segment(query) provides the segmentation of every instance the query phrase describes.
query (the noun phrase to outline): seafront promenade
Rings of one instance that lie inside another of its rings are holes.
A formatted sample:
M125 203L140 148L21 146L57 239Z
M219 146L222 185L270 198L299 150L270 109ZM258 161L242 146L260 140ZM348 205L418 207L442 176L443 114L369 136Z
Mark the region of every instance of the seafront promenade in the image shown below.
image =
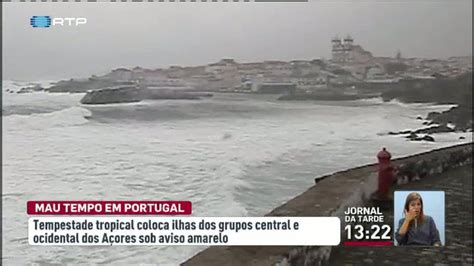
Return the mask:
M211 247L197 254L181 265L276 265L280 266L297 265L365 265L369 264L406 265L422 264L439 265L472 265L473 257L472 224L472 143L469 143L431 151L393 160L393 164L400 168L400 180L406 180L404 184L396 185L391 189L410 190L444 190L446 194L446 246L439 248L373 247L323 247L251 246ZM377 179L376 164L371 164L339 172L315 179L315 184L306 191L270 212L266 216L333 216L342 217L345 209L352 206L371 206L370 195L377 190ZM387 212L389 221L393 221L393 211ZM406 176L412 177L408 181Z

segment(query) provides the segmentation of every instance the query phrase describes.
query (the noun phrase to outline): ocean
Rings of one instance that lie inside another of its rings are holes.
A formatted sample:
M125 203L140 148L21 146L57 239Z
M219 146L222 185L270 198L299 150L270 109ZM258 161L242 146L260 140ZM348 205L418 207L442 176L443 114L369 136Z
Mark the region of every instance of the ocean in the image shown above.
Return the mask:
M279 102L274 95L215 94L212 98L197 100L173 100L147 101L136 103L87 106L78 103L83 94L51 93L40 92L20 94L7 92L16 91L28 84L24 82L3 81L3 104L2 108L3 128L3 264L8 265L55 263L60 264L73 264L84 263L177 265L206 247L180 246L133 246L91 247L57 246L53 247L29 246L27 236L26 200L188 200L193 202L193 216L261 216L311 187L315 177L361 165L376 162L376 153L384 146L396 157L472 141L472 133L452 133L434 134L435 142L409 142L402 136L387 135L389 131L397 131L424 127L418 116L425 117L429 112L448 110L450 105L406 104L396 101L384 102L379 99L337 102L312 101L300 102ZM39 83L45 86L50 82L44 81Z

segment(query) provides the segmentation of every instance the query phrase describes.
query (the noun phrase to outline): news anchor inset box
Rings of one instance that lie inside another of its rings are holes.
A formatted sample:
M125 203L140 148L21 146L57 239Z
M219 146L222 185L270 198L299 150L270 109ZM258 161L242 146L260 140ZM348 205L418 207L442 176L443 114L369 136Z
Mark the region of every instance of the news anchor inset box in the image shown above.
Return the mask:
M394 245L399 246L445 246L445 195L444 191L395 191L394 196Z

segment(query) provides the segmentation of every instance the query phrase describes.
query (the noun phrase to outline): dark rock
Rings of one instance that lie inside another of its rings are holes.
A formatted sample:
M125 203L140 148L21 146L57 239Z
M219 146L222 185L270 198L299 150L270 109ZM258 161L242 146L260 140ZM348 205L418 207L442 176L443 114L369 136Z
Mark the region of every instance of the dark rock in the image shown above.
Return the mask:
M427 116L426 120L427 119L428 120L432 120L437 118L441 113L439 112L430 112Z
M465 129L472 128L472 105L461 104L461 105L452 108L448 110L441 113L430 113L427 119L432 120L433 123L443 124L452 123L456 125L456 130L461 130Z
M425 136L420 139L420 140L434 142L435 140L432 136L426 135Z
M43 91L45 89L43 88L39 85L33 85L35 86L25 87L21 88L17 93L21 94L22 93L27 93Z
M419 138L417 134L412 132L413 133L409 133L411 134L405 138L407 138L411 140L417 140Z
M436 126L425 128L420 129L413 131L413 133L418 134L428 134L441 133L450 132L454 132L455 130L445 125L439 125L441 126Z
M426 125L427 125L431 122L426 121L421 124Z
M419 137L416 133L412 132L409 136L405 137L412 141L427 141L434 142L435 140L432 136L426 135L422 137Z
M87 94L79 101L83 104L102 104L121 103L125 103L138 102L142 100L142 96L139 89L135 87L118 87L116 88L109 88L97 90L88 91Z
M423 120L424 119L420 116L416 116L418 117L415 119L419 120Z
M405 130L403 131L395 132L391 132L391 131L387 134L391 135L395 135L408 134L412 133L412 131L410 130Z
M191 100L201 99L199 97L211 97L213 94L184 91L169 89L157 89L139 88L135 86L123 86L121 87L115 87L88 91L86 95L81 99L81 103L86 104L99 104L122 103L138 102L144 99L161 100L159 99L176 100L180 99Z
M464 136L460 136L459 139L464 140L466 138Z

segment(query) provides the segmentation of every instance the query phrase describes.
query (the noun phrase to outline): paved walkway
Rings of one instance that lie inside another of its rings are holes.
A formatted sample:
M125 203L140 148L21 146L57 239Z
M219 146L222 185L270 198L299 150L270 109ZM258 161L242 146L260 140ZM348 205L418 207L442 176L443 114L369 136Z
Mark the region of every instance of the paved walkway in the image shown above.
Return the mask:
M446 219L445 232L446 246L439 248L382 247L347 247L339 246L332 249L329 265L407 265L405 266L418 264L427 265L473 265L473 246L472 195L472 165L469 165L450 170L437 177L433 177L403 185L397 187L397 189L406 190L445 190L446 212ZM390 213L389 221L393 221L393 213Z

